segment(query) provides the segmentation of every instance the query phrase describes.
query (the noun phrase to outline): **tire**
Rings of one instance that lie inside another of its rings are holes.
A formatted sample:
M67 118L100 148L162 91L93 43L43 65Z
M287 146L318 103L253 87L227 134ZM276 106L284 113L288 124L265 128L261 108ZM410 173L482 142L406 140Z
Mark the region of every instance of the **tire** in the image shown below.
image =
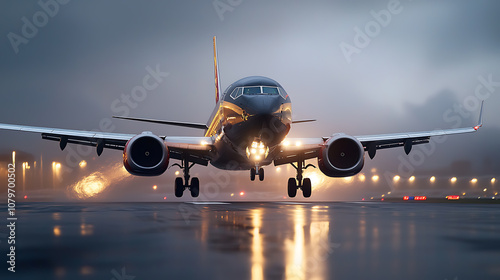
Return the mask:
M190 192L191 190L191 196L194 197L198 197L199 195L199 179L197 177L193 177L191 181Z
M296 196L297 192L297 182L295 178L289 178L288 183L288 196L292 198Z
M304 180L303 178L303 182L302 189L303 195L305 198L309 198L311 196L312 192L312 186L310 178L305 178Z
M251 168L250 173L250 177L251 181L254 181L256 176L256 170L255 168Z
M259 180L262 181L264 180L264 170L263 168L259 168L259 173L258 171L259 176Z
M182 197L184 190L183 179L179 177L178 176L175 180L175 196L178 197Z

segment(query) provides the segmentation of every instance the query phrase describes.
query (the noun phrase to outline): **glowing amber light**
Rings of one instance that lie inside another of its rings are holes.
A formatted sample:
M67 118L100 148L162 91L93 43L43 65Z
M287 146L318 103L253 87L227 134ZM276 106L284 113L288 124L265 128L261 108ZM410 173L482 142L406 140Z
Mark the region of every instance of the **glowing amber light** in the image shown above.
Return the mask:
M360 174L359 176L359 180L362 182L364 182L366 178L364 174Z
M344 177L344 179L343 177L344 181L348 183L352 181L353 179L353 177Z
M473 180L472 178L470 182L474 184L475 183L477 183L477 179L475 178L473 178Z
M453 177L450 179L451 183L455 183L457 180L457 178L455 177Z
M372 180L373 182L377 182L379 180L379 176L378 175L374 175L373 177L372 175Z
M155 191L157 189L157 185L154 185L153 188Z
M400 180L400 176L398 175L397 175L393 177L393 181L396 182L398 182Z
M60 236L61 235L60 226L54 226L53 230L53 234L56 236Z
M176 171L175 174L177 176L181 173L178 171Z
M492 185L494 182L495 184L496 178L492 178L491 181Z
M409 178L409 182L411 182L415 181L415 176L412 176Z
M430 177L430 182L433 182L431 183L435 182L436 179L435 176L431 176L433 177Z
M79 164L80 167L83 168L87 166L87 162L84 160L82 160Z
M239 196L244 196L245 192L243 191L242 190L239 194L241 195Z

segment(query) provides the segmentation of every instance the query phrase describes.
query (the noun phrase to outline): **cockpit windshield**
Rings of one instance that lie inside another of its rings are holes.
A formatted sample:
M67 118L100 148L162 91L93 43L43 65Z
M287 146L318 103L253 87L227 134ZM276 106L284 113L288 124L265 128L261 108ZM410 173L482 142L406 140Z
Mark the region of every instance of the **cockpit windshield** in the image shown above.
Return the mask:
M234 89L230 95L233 99L236 99L242 95L250 96L255 95L279 95L285 99L286 99L287 95L283 88L279 88L281 87L263 86L247 86L245 87L238 87Z

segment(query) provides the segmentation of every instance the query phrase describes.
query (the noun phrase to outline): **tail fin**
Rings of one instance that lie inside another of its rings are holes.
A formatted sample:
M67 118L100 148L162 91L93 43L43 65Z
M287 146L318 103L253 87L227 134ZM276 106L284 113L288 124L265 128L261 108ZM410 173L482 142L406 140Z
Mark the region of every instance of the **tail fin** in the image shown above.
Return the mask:
M216 36L214 36L213 39L214 57L214 66L215 84L216 102L217 103L218 103L220 94L220 88L218 68L217 53L216 40Z

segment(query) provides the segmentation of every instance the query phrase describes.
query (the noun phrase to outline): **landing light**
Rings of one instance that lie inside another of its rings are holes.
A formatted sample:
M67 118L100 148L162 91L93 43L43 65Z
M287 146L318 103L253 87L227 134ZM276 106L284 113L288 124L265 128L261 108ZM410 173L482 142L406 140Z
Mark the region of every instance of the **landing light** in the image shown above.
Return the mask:
M492 185L494 182L495 184L496 178L492 178L491 181Z
M435 176L431 176L433 177L430 177L430 182L435 182L436 179Z
M474 184L475 183L477 183L477 179L475 178L473 178L473 180L472 178L470 182Z
M455 183L457 180L457 178L455 177L453 177L450 179L451 183Z
M415 176L412 176L409 178L409 182L411 182L415 181Z
M262 142L253 141L251 145L250 146L246 148L246 154L248 158L254 161L258 162L267 157L269 152L269 147L265 146L266 145Z

